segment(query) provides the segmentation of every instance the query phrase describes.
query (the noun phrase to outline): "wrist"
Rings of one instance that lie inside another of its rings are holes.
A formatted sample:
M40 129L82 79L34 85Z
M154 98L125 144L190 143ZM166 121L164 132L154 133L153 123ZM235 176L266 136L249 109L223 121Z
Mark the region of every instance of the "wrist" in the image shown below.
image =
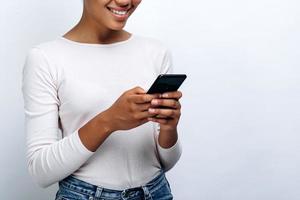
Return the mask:
M161 147L165 148L169 148L173 146L176 142L178 140L178 136L177 129L173 130L160 130L159 136L158 138L158 142Z
M160 125L160 132L166 132L170 134L173 133L177 133L177 126L175 127L166 127L162 125Z
M98 115L97 114L96 120L97 126L98 124L106 135L110 135L111 133L115 131L115 129L113 127L112 122L111 124L112 121L109 116L111 116L106 112L108 111L105 111L103 112Z

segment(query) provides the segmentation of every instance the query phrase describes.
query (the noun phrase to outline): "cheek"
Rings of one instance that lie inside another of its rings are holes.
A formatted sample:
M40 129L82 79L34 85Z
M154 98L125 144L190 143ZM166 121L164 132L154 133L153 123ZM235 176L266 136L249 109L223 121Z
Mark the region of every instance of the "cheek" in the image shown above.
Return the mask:
M88 0L89 3L86 4L85 9L87 14L98 21L100 20L100 22L105 15L106 17L106 15L109 11L106 7L104 2L96 1L93 2L93 0Z
M101 12L101 11L106 9L106 5L107 5L109 1L105 0L86 0L85 6L86 10L90 11L89 12L94 14L97 13Z
M141 2L143 0L132 0L133 5L138 6Z

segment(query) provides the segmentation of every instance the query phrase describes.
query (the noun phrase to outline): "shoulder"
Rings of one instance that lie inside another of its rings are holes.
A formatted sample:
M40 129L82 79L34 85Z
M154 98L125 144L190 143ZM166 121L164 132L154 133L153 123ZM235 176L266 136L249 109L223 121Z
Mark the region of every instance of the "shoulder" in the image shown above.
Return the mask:
M64 45L61 43L59 38L58 38L51 40L40 43L33 46L29 49L29 53L38 54L42 55L45 54L50 54L64 49Z
M170 71L171 73L172 69L172 59L172 54L170 48L162 41L156 38L145 36L138 35L136 40L139 45L141 45L140 48L146 50L147 54L153 61L155 66L156 66L160 69L158 69L159 73L165 73Z
M55 73L55 69L52 62L49 58L53 56L55 52L57 52L60 48L61 50L60 45L56 38L55 40L48 41L37 44L29 48L25 57L25 62L23 68L24 71L35 71L51 73Z
M46 64L51 66L55 64L57 59L63 58L64 52L67 52L69 47L62 42L60 38L56 38L51 40L39 43L32 46L28 49L26 59L28 60L32 60L33 62Z
M48 41L37 44L34 45L30 47L27 53L30 56L36 57L40 57L47 52L53 50L58 49L58 44L57 39L49 41Z
M135 35L136 40L139 44L144 46L146 48L153 51L158 52L164 52L169 51L169 47L161 40L150 36L139 35Z
M139 49L143 49L144 51L142 52L148 55L146 56L148 56L154 60L155 64L159 66L164 64L167 60L171 60L172 59L172 55L171 51L169 47L166 43L159 39L153 37L138 35L136 35L137 46L139 46Z

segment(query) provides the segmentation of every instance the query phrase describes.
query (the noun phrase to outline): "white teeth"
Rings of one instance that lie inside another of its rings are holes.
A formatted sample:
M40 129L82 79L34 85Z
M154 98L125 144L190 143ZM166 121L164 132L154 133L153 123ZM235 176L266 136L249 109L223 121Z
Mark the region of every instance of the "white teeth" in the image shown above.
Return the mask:
M128 12L126 11L119 11L111 9L109 10L111 11L115 14L120 15L124 15Z

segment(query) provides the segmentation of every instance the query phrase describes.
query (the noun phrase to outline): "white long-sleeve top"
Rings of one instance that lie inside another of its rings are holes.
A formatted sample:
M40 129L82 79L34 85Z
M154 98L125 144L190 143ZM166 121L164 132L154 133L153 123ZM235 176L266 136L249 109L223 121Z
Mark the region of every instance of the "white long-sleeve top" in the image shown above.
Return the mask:
M133 34L127 40L110 44L96 44L80 43L61 37L35 46L29 51L23 68L22 87L25 115L25 129L27 137L27 159L29 172L41 187L47 187L72 174L77 178L95 185L102 187L121 190L131 187L141 186L155 177L161 168L167 171L173 167L181 156L182 149L179 138L174 146L166 149L161 147L158 142L159 124L153 122L149 122L130 130L121 130L113 132L95 152L90 151L82 144L77 131L85 124L99 113L110 107L123 92L138 85L147 91L159 73L172 73L172 57L169 49L158 40L153 38Z

